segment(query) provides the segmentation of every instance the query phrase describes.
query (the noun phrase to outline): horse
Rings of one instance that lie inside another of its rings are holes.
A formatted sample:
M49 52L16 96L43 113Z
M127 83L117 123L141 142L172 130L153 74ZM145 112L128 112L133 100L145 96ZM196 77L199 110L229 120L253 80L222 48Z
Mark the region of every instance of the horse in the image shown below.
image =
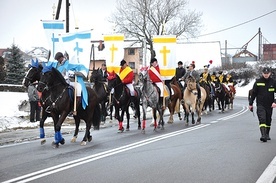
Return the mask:
M39 125L40 127L39 129L40 133L41 145L45 144L46 143L44 127L45 120L49 117L52 117L50 111L50 106L52 105L52 101L50 101L50 92L47 91L49 90L44 90L43 92L42 90L42 95L40 99L40 102L42 106L42 116L41 116ZM38 63L38 60L34 61L33 59L31 63L29 66L30 67L24 78L22 84L24 85L22 86L28 87L30 83L32 83L36 81L40 82L40 78L43 67L42 65ZM71 142L75 142L76 140L79 129L78 130L79 126L78 121L75 120L76 127L75 130L73 138L72 137ZM73 116L74 118L76 117L74 116Z
M107 114L107 106L106 108L108 101L109 103L109 93L107 87L107 81L105 81L105 79L99 69L93 69L92 73L90 77L90 82L92 82L94 83L93 88L95 90L100 101L101 107L101 121L104 122L105 122Z
M163 114L164 110L162 107L163 104L160 103L164 101L159 101L160 92L158 87L151 82L149 77L147 69L142 69L140 73L139 74L139 82L141 86L140 89L142 94L141 97L143 113L142 130L143 131L140 132L145 133L146 121L146 112L147 107L151 107L152 109L153 116L154 120L154 131L161 126L162 131L164 129L164 125ZM156 120L157 118L157 110L159 114L159 119L158 126Z
M58 148L60 144L64 144L65 142L62 136L61 131L61 126L68 114L72 111L73 107L73 92L74 94L73 88L69 86L60 72L52 66L47 66L43 68L40 80L37 87L38 91L43 92L48 92L48 101L50 102L49 109L54 122L55 136L55 141L53 141L52 145L54 148ZM97 96L96 92L89 87L86 87L87 92L88 96L88 103L85 108L81 105L83 101L77 105L77 113L74 117L76 126L74 137L76 138L78 133L80 121L82 118L86 124L86 129L85 134L82 140L81 145L86 145L88 140L89 142L93 139L90 133L91 125L93 125L95 129L99 129L100 121L100 107L99 100Z
M219 110L221 110L222 114L225 111L226 105L229 105L229 95L228 91L224 85L220 82L218 81L219 80L215 81L215 94L217 99Z
M206 99L206 93L204 88L200 87L201 93L201 102L199 103L197 99L197 90L196 86L197 84L195 79L193 76L189 76L186 80L186 83L187 85L184 91L184 95L183 97L185 106L186 126L189 124L189 115L191 112L192 120L192 124L195 124L194 113L196 112L197 114L197 122L196 124L200 124L201 122L201 115L204 103Z
M229 93L229 101L230 105L229 108L232 109L233 109L233 104L236 92L236 90L234 86L229 84L228 86L230 90Z
M134 105L135 113L138 119L138 130L142 129L141 128L140 113L140 94L139 90L135 89L135 96L131 97L130 92L127 86L123 84L119 76L119 75L114 72L110 72L108 78L108 88L110 92L113 87L114 91L112 98L112 102L115 109L115 117L119 122L119 128L117 132L121 134L124 130L123 124L124 114L125 113L126 113L127 121L126 131L129 131L130 126L129 123L130 116L129 113L129 106L131 101Z
M209 112L213 111L211 110L215 108L213 106L214 104L214 98L211 93L211 88L209 88L213 86L211 86L204 81L200 81L199 84L199 85L205 89L206 93L206 99L204 103L203 108L206 112L207 111L207 107L209 108Z
M171 86L173 89L175 94L174 94L174 98L177 98L177 101L174 103L169 103L170 116L168 124L170 121L172 124L173 120L172 116L174 113L174 111L176 111L178 115L180 121L181 119L182 121L182 118L180 110L180 103L181 103L184 111L185 111L185 107L184 102L181 102L182 99L183 93L182 89L183 87L179 81L177 81L175 75L171 80ZM173 97L171 97L171 101L175 101L173 99Z

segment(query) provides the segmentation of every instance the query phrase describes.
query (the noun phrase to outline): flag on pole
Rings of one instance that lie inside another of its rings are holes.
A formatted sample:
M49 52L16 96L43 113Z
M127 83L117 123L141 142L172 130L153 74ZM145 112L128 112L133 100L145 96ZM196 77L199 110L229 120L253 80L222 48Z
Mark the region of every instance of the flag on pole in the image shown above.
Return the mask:
M176 36L174 35L164 35L160 36L153 36L154 49L155 49L156 54L156 58L158 61L159 66L160 70L160 74L164 80L169 79L171 79L174 75L175 77L176 59Z
M57 52L63 52L62 42L60 36L60 34L64 33L64 21L60 20L42 20L41 23L42 21L43 28L45 32L46 38L48 42L49 47L52 52L50 59L50 60L54 60L54 57Z
M105 47L106 55L106 59L107 71L110 72L114 71L115 73L119 73L120 69L120 62L124 57L124 36L123 34L120 34L116 35L105 35L104 38Z
M84 65L89 71L90 61L91 41L91 30L87 31L85 31L72 33L68 33L61 35L62 39L63 45L64 50L69 54L69 57L70 63L75 64L80 64Z

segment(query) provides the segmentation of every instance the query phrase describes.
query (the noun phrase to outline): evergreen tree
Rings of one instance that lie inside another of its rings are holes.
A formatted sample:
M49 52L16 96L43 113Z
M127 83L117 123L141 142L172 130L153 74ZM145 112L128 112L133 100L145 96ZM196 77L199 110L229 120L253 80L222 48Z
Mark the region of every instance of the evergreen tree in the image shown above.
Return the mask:
M0 83L4 83L5 78L6 74L6 73L4 69L4 64L5 66L4 59L1 55L0 57Z
M10 84L21 84L23 79L25 75L24 59L23 58L20 50L17 46L13 44L11 48L8 48L8 50L11 54L8 59L7 62L6 72L6 76L5 83Z

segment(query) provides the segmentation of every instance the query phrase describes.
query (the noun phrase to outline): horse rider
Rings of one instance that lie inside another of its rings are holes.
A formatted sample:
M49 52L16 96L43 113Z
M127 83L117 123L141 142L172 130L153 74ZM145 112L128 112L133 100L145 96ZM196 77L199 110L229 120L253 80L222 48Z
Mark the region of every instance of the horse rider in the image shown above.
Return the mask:
M157 59L156 58L152 58L150 64L151 62L151 66L148 71L149 77L154 84L160 89L160 104L163 100L164 92L164 87L160 73L160 70Z
M217 77L220 83L222 83L227 90L228 90L229 93L230 91L230 89L227 84L226 75L227 74L226 71L222 72L224 71L219 71Z
M104 82L107 82L107 79L108 75L107 70L106 63L102 63L100 70L100 74L101 73L103 78L102 78Z
M234 85L234 81L231 74L230 73L226 73L226 80L228 87L232 87L233 89L234 95L236 92Z
M60 52L57 52L55 56L55 60L57 60L57 62L53 62L52 65L54 67L63 75L66 81L69 85L73 87L77 90L77 94L76 98L77 100L77 104L79 104L81 100L82 88L86 88L82 79L78 79L78 81L75 81L74 76L79 76L84 79L87 74L87 70L83 65L79 64L70 64L68 59Z
M194 70L195 66L194 62L193 64L192 62L189 66L188 70L184 76L183 75L182 80L187 81L186 80L189 76L193 76L195 78L196 82L197 82L196 87L198 93L197 98L198 102L201 103L201 92L199 82L198 84L200 77L199 79L199 75L198 72ZM187 85L187 84L185 81L184 89L185 91L185 89Z
M175 75L177 82L179 82L179 86L181 87L182 94L184 90L184 81L181 80L181 78L185 75L186 71L186 70L183 66L183 62L181 61L178 62L178 68L177 66Z
M135 95L135 91L133 85L133 81L134 75L133 70L129 67L124 59L120 62L121 69L120 67L119 76L120 78L123 84L124 84L129 88L131 97L132 99Z
M212 96L214 96L213 86L212 88L211 83L212 82L210 73L208 71L208 65L205 65L204 68L203 72L200 74L200 81L203 82L204 82L209 86L210 90Z

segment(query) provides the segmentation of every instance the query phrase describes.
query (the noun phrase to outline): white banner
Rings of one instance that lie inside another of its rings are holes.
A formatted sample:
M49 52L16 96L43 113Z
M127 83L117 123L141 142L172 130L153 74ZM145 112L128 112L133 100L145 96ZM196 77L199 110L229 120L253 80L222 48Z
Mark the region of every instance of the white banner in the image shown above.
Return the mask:
M87 31L85 31L72 33L68 33L61 35L63 44L63 50L65 50L69 55L69 62L73 64L82 64L88 69L89 69L90 63L91 42L91 30Z
M105 35L104 38L105 49L106 59L107 71L110 72L114 71L115 73L119 73L120 67L120 63L121 61L124 57L124 35L122 34L118 34L120 35Z
M53 61L54 59L55 54L58 52L63 52L64 50L62 46L62 42L60 37L60 33L61 34L65 32L64 27L64 21L60 20L42 20L43 29L45 30L46 39L48 40L49 49L51 50L51 55L50 60Z
M158 61L158 62L160 69L160 73L163 79L171 79L174 75L175 77L175 71L177 66L176 55L176 36L172 35L164 35L160 36L153 36L154 49L156 53L156 58Z

